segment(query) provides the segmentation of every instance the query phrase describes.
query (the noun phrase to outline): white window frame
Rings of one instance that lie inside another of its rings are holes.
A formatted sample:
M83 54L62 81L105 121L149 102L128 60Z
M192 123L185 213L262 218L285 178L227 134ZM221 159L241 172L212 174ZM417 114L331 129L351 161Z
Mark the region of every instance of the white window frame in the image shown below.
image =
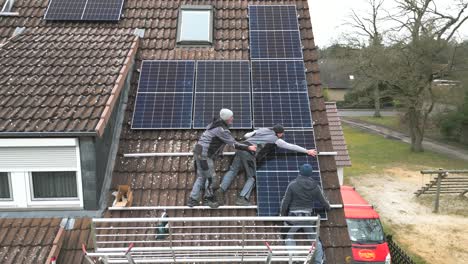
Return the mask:
M11 173L6 171L0 171L0 172L8 174L7 175L10 198L0 198L0 202L8 202L13 201L14 194L13 194L11 178Z
M6 0L6 1L3 6L3 7L0 12L0 16L17 16L20 14L17 12L12 12L12 11L14 4L14 0Z
M176 40L177 44L183 46L210 46L213 44L214 26L214 10L213 6L209 5L183 5L179 8L178 17L177 27ZM183 19L183 11L205 11L209 13L209 35L208 40L186 40L182 39L182 34L181 34Z
M29 208L54 209L70 208L81 209L84 207L82 182L80 149L77 138L64 138L62 139L10 139L7 141L0 141L0 147L41 146L57 147L60 146L74 146L76 150L77 163L75 168L56 168L52 167L40 168L28 168L27 170L15 169L4 169L0 168L0 171L9 173L11 186L12 200L6 201L0 198L0 208L10 208L25 209ZM37 199L33 197L32 180L32 172L52 172L55 171L72 171L76 172L77 190L78 198L39 198Z

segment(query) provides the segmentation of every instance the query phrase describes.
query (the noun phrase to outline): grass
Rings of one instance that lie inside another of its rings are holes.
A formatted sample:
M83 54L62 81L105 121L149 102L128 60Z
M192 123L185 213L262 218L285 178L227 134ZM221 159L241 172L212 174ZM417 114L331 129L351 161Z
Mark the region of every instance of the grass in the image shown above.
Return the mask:
M398 243L398 236L396 232L394 230L393 226L387 224L382 222L382 224L385 234L394 236L393 237L393 240L397 242L397 244L405 250L405 251L411 258L416 264L427 264L427 262L421 257L414 252L408 250L406 246Z
M389 128L399 131L403 130L400 124L400 121L398 116L386 116L378 118L374 117L363 116L359 117L353 117L353 119L355 119L363 121L371 124L380 125Z
M432 152L428 151L421 153L411 153L409 144L360 131L345 125L343 127L345 137L352 163L352 167L345 169L345 175L350 176L361 175L379 172L387 168L396 167L402 167L414 170L428 169L431 168L436 169L440 168L453 169L466 169L467 165L466 161L459 160L448 157Z

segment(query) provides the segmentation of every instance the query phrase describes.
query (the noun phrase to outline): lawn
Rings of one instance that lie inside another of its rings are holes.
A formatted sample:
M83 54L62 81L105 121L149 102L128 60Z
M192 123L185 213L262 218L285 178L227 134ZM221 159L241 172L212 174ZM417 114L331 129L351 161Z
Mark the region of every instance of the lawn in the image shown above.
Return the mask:
M466 161L458 160L428 151L421 153L411 153L409 144L404 143L396 140L387 139L383 137L363 132L357 129L344 125L344 133L353 166L345 169L345 175L349 176L360 175L379 172L387 168L394 167L403 167L413 170L446 168L447 169L462 169L467 167Z
M400 120L398 116L386 116L378 118L374 117L362 116L358 117L352 117L352 119L355 119L363 121L372 124L380 125L389 128L399 131L403 131L405 129L400 125Z

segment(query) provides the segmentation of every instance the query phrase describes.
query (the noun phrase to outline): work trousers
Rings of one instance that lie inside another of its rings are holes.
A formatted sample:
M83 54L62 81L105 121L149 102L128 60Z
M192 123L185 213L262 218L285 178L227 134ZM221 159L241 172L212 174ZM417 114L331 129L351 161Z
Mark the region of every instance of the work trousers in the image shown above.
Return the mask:
M317 228L310 226L312 227L302 227L300 226L312 225L312 223L298 221L296 222L285 222L285 226L289 227L286 237L286 241L285 242L286 246L296 246L296 242L294 239L294 235L302 229L306 233L309 240L316 240L315 247L315 251L313 260L312 264L322 264L326 263L322 245L319 238L315 233ZM311 216L311 212L301 211L292 211L287 215L292 216Z
M201 197L201 191L204 187L205 191L204 196L206 198L210 198L214 197L214 191L219 187L217 179L215 174L214 161L213 159L207 157L203 157L199 155L195 155L195 160L196 172L197 178L193 186L191 193L192 198L199 201Z
M234 179L239 173L243 169L245 173L246 181L242 190L240 196L244 197L248 200L255 185L256 165L256 160L254 154L248 151L241 150L237 150L233 161L228 172L224 176L220 185L221 188L225 191L228 189Z

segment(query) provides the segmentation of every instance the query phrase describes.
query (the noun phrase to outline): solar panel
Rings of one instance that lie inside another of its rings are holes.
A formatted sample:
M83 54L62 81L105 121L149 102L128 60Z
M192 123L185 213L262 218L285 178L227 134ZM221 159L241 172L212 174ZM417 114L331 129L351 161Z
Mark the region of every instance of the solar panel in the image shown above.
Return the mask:
M300 35L299 31L250 31L250 52L252 60L259 59L298 59L302 60L302 47L301 42Z
M121 14L124 0L50 0L48 8L45 15L45 20L75 20L98 21L119 21Z
M277 124L281 124L287 128L312 128L312 121L309 103L308 92L303 92L299 93L295 92L291 92L287 93L253 93L253 112L254 128L271 127Z
M225 108L231 109L234 113L234 122L231 128L252 128L251 105L250 82L249 61L197 61L196 88L194 114L194 128L205 128L213 119L219 115L220 109Z
M48 8L45 15L45 20L81 20L82 15L87 2L87 0L50 0Z
M252 61L252 88L253 92L307 92L307 84L304 64L302 60L297 60L293 61Z
M113 21L117 21L120 19L123 3L124 0L88 0L82 19L85 20Z
M193 87L195 71L195 61L175 61L143 61L133 117L132 125L132 129L190 129L192 124Z
M257 167L257 171L298 171L300 166L307 163L312 165L315 171L319 171L319 165L316 157L312 157L302 153L292 152L292 151L276 148L274 152L270 154L263 160L258 161ZM307 149L316 149L315 143L314 130L286 130L283 138L286 142L298 145Z
M298 25L298 20L297 16L296 7L291 5L287 6L288 5L250 5L249 8L250 30L299 30Z
M257 204L258 210L257 214L260 216L278 216L280 213L281 202L283 198L289 183L295 179L300 174L296 171L290 171L274 172L262 171L257 173L256 177L257 189ZM310 206L315 209L313 213L320 214L322 219L327 219L327 215L321 204L318 201ZM315 174L311 177L322 185L319 173L314 173Z

